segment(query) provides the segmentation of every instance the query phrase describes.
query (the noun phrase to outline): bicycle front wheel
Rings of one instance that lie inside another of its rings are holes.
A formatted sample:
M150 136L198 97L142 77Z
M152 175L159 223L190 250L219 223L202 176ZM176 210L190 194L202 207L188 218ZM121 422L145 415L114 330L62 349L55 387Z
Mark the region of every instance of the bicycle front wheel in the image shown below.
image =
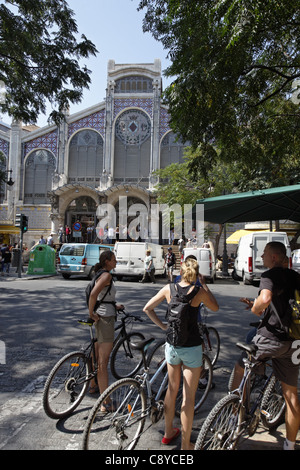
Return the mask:
M218 331L213 327L206 327L204 332L203 335L204 351L211 361L213 367L215 365L218 359L220 350L220 339Z
M145 339L144 334L134 332L129 334L128 333L125 337L121 337L112 350L110 367L111 365L111 371L114 377L118 379L129 377L133 377L138 371L142 365L142 357L141 352L132 348L132 344L136 343L144 339Z
M147 402L144 390L141 387L139 382L134 379L126 378L118 381L111 385L99 398L91 411L86 424L83 435L83 450L133 450L136 446L143 430L146 417L146 406Z
M268 428L269 430L276 429L280 424L284 422L285 416L286 404L282 394L282 390L280 381L273 376L270 381L264 393L261 404L261 416L264 426Z
M65 356L54 366L47 379L44 387L43 396L43 405L45 412L50 418L59 419L64 418L71 414L81 402L88 389L89 383L87 377L90 371L90 364L83 352L78 351L70 353Z
M196 391L194 411L195 413L200 410L201 407L205 401L211 388L213 375L213 367L211 362L209 358L206 354L203 354L203 368L197 389ZM177 395L175 409L176 415L180 417L183 395L183 384L181 378L181 384Z
M195 450L234 450L237 444L240 430L240 418L239 397L236 395L230 394L221 399L213 408L205 420L203 424L195 444Z

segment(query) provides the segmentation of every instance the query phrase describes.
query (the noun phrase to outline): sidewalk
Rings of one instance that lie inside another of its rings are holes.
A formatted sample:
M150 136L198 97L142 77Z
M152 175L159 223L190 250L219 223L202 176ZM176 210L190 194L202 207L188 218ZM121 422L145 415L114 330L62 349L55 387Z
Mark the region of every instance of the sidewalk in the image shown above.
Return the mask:
M50 419L45 415L42 404L42 395L46 376L39 376L19 393L8 397L0 408L0 450L80 450L82 446L82 435L88 415L98 396L88 394L75 412L68 418L58 421ZM161 442L164 430L164 420L151 427L148 419L145 427L146 431L141 437L136 450L130 455L139 455L138 450L156 453L169 452L176 455L180 449L180 437L169 446L164 446ZM254 436L240 443L239 450L282 450L285 433L285 424L278 427L274 432L270 433L260 425ZM228 381L229 372L227 368L221 367L216 369L214 379L216 386L210 393L203 407L194 419L192 433L192 442L196 441L201 426L212 406L224 395L225 385ZM180 419L175 417L174 426L180 427ZM197 455L196 459L202 458Z
M11 268L9 274L0 272L0 282L3 281L25 280L30 280L39 279L58 276L58 274L57 273L53 274L27 274L27 266L24 266L24 272L21 273L21 277L19 277L19 275L17 271L17 268Z

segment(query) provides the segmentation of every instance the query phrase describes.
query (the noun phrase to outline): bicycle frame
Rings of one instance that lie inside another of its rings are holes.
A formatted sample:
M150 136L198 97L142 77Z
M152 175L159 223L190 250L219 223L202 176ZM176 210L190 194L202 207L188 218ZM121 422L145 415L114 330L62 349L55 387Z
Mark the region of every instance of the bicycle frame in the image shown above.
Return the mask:
M243 409L247 415L253 417L260 403L263 396L265 390L271 379L273 372L270 373L265 380L263 386L258 389L258 395L255 400L253 404L250 403L251 391L251 376L254 374L253 369L258 366L264 364L264 362L253 363L249 357L248 359L244 359L245 367L244 374L241 382L239 388L230 393L235 393L237 392L240 398L240 403Z

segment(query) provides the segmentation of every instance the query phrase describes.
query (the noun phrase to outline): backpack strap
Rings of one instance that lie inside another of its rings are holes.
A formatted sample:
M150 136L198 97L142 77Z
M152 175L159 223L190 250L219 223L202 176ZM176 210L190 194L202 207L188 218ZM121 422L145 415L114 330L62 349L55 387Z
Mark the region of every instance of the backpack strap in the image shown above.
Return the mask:
M178 295L180 295L184 296L187 302L189 302L196 296L199 291L200 287L196 286L194 286L193 290L188 294L181 294L178 289L178 283L170 283L170 291L171 297Z
M99 308L102 303L110 303L115 304L115 302L105 302L104 300L110 291L112 286L113 278L111 277L110 285L109 286L106 292L102 298L102 299L96 301L95 305L94 310L95 311ZM94 287L97 281L105 271L106 272L108 273L109 272L105 270L101 270L97 272L93 281L94 281L94 283L93 287Z

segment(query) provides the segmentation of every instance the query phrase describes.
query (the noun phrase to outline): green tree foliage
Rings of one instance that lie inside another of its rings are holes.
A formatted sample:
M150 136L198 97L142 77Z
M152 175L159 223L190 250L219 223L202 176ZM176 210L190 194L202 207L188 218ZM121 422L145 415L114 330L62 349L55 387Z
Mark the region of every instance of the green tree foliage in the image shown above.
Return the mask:
M173 83L166 89L165 98L169 107L172 128L185 141L191 142L194 150L200 147L202 155L210 164L240 162L248 169L248 176L256 168L258 185L261 175L267 175L272 184L296 178L294 171L299 165L300 146L299 142L300 118L299 104L290 99L295 87L295 81L300 75L300 31L300 0L250 0L246 2L235 0L141 0L139 8L145 9L144 30L152 33L155 38L162 42L171 60L171 65L165 72L167 76L174 77ZM212 145L219 150L214 153L210 150ZM207 171L202 163L203 175Z
M94 44L83 35L79 37L74 14L65 0L5 0L0 3L0 80L5 84L6 92L5 100L0 106L2 113L7 113L15 119L28 123L35 123L40 113L45 113L47 100L51 103L53 109L49 119L57 123L63 118L63 111L72 103L80 102L84 88L88 88L90 81L90 72L86 66L79 65L79 61L97 53Z

